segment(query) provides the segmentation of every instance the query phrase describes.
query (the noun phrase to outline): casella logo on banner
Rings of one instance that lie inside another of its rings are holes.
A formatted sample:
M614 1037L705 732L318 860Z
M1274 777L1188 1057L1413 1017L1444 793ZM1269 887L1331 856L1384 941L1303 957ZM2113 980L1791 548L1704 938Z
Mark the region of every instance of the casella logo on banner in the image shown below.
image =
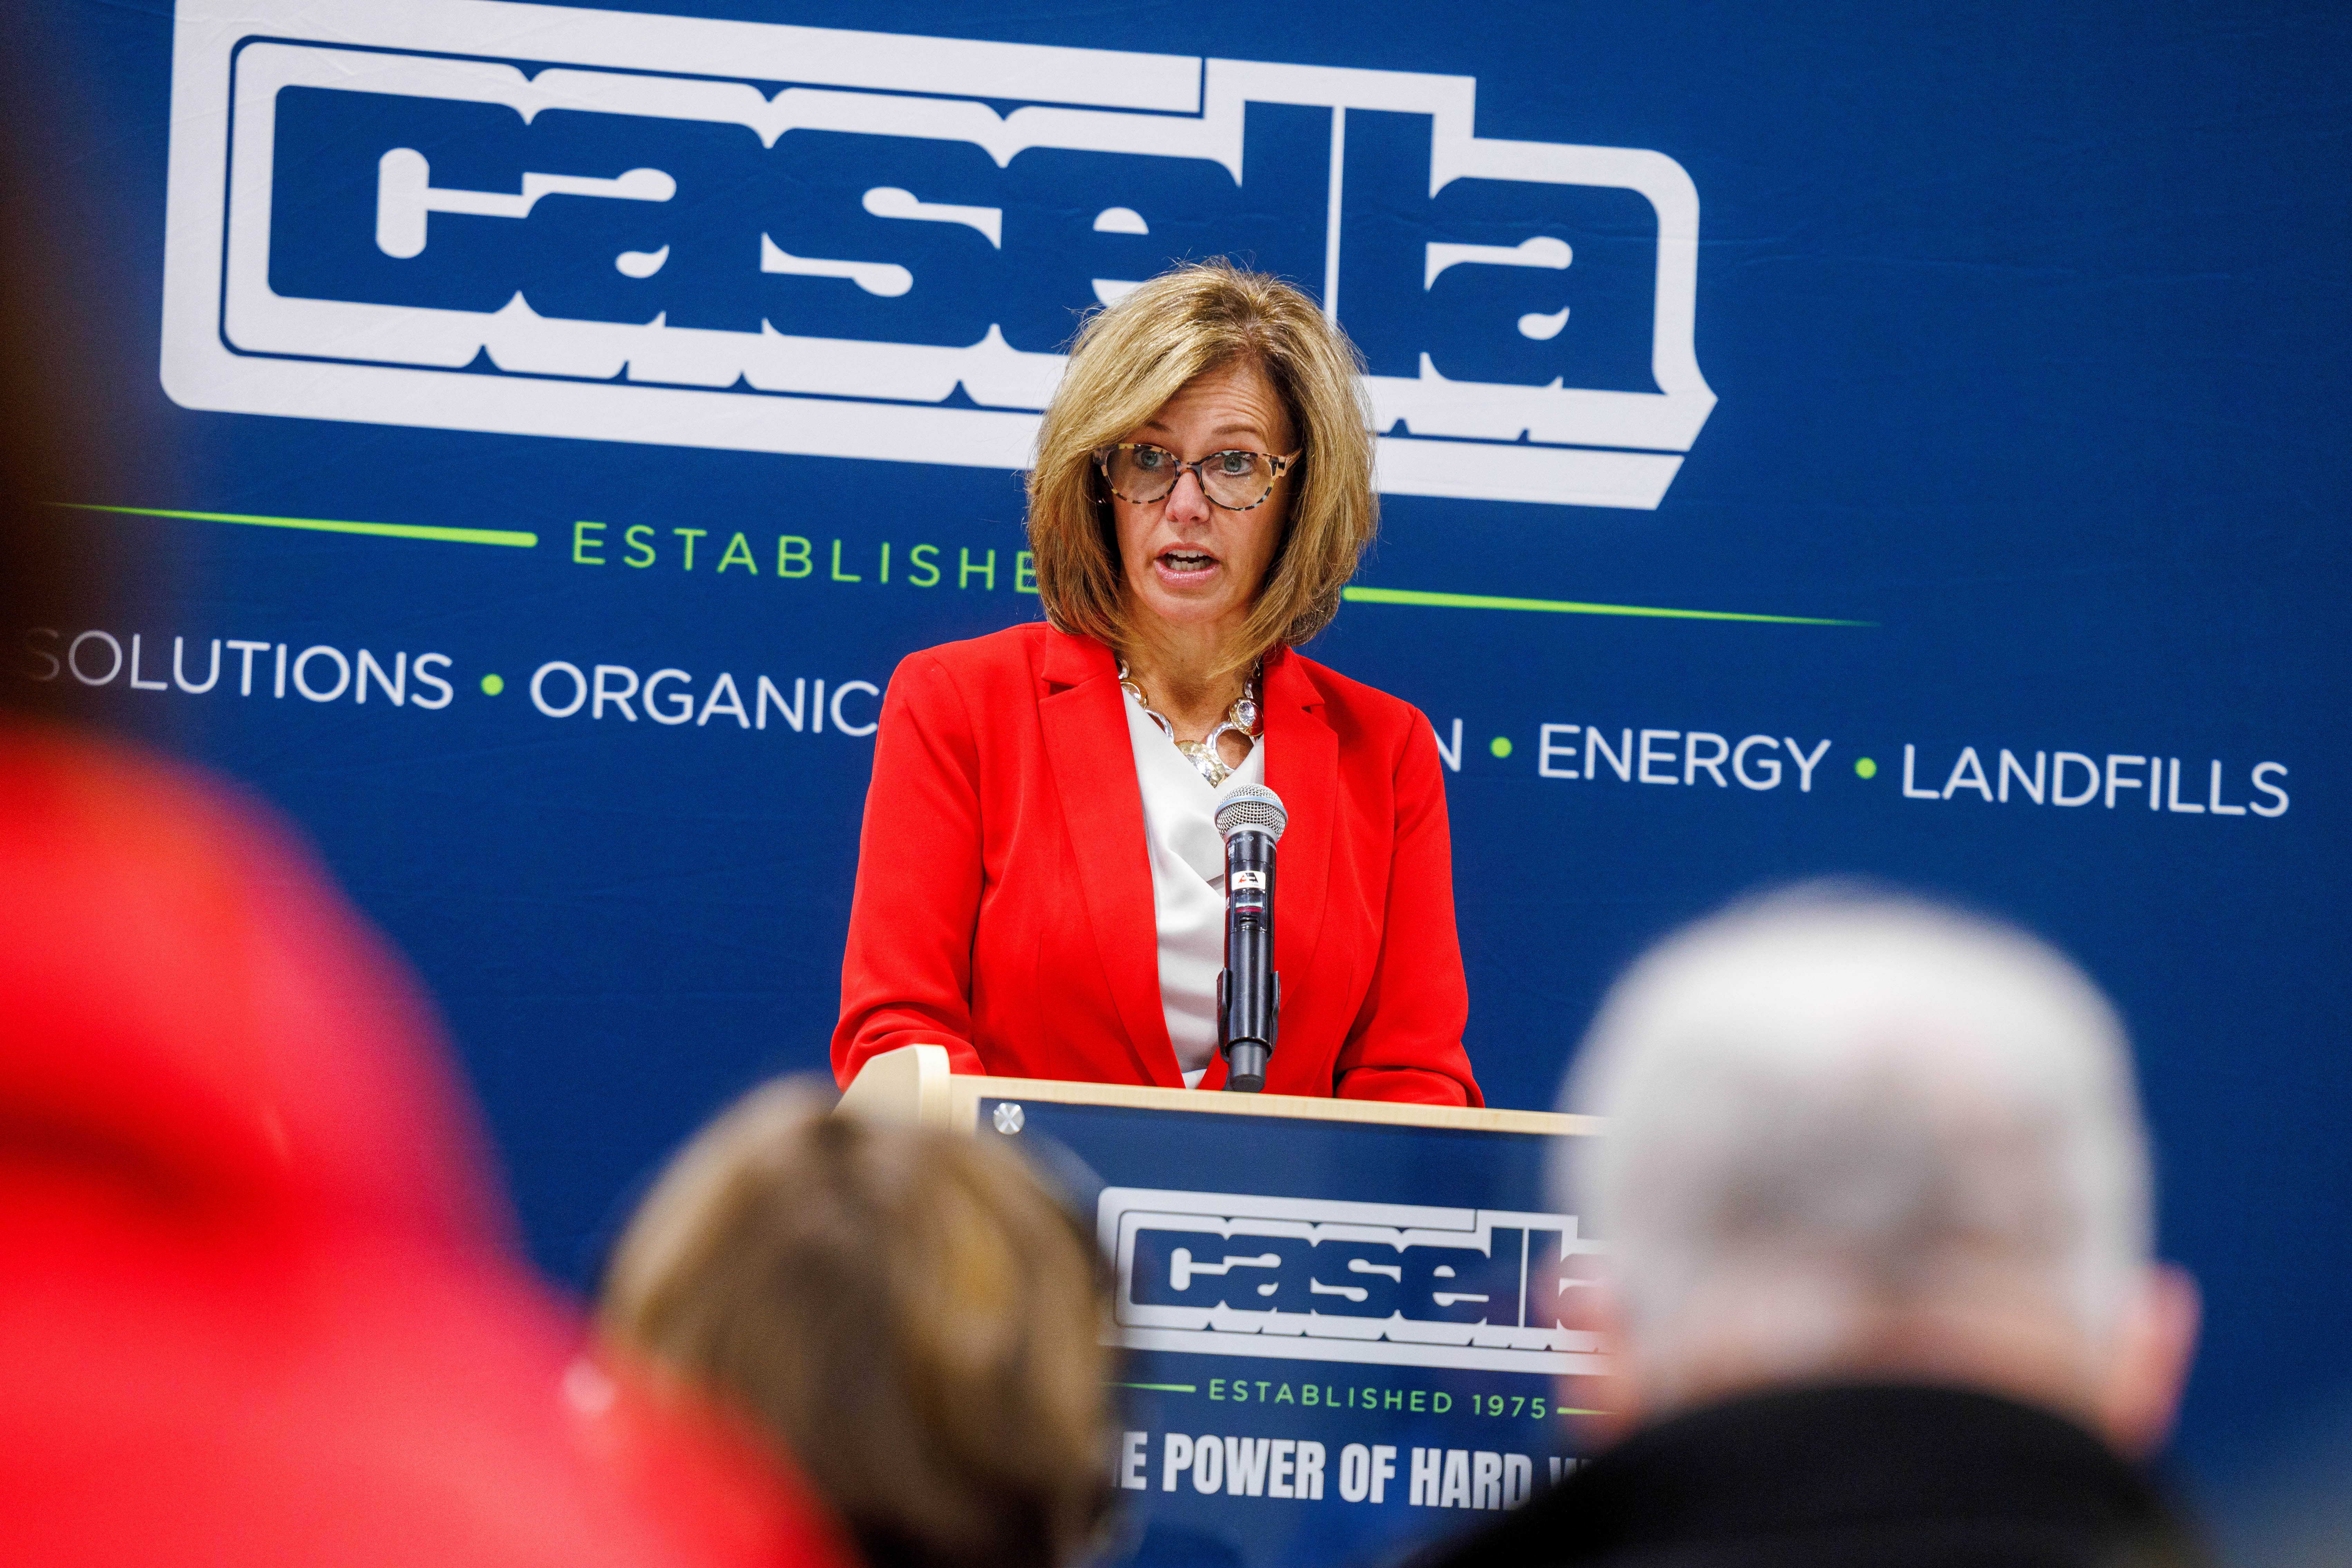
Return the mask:
M1369 359L1382 488L1391 493L1655 508L1715 403L1693 354L1698 201L1685 171L1657 151L1478 138L1473 79L866 33L467 0L181 0L176 20L162 383L189 408L509 433L1013 468L1024 467L1079 314L1179 258L1222 255L1297 281L1337 315Z
M1604 1371L1597 1336L1563 1325L1566 1292L1592 1281L1601 1245L1580 1236L1573 1215L1118 1187L1104 1191L1097 1205L1099 1240L1116 1265L1117 1336L1129 1348L1360 1363L1565 1374Z

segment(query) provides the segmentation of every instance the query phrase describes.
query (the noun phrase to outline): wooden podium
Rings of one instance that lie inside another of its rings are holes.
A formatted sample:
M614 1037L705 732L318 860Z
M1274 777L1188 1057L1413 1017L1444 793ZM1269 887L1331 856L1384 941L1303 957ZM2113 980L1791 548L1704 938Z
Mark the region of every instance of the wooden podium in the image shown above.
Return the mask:
M1112 1106L1185 1112L1411 1126L1554 1137L1593 1134L1601 1128L1597 1118L1525 1110L1446 1107L1266 1094L1213 1093L1141 1086L951 1074L945 1047L916 1044L873 1058L842 1096L840 1110L876 1121L976 1131L982 1105L1006 1102Z
M1561 1322L1561 1302L1593 1276L1600 1246L1545 1200L1548 1168L1563 1140L1599 1135L1594 1119L1552 1114L950 1074L945 1048L918 1044L873 1058L842 1098L843 1113L1013 1141L1088 1211L1116 1277L1111 1341L1124 1347L1124 1433L1113 1468L1129 1506L1125 1538L1101 1561L1168 1568L1318 1568L1392 1556L1412 1542L1472 1527L1490 1510L1515 1506L1576 1461L1602 1361L1593 1338Z

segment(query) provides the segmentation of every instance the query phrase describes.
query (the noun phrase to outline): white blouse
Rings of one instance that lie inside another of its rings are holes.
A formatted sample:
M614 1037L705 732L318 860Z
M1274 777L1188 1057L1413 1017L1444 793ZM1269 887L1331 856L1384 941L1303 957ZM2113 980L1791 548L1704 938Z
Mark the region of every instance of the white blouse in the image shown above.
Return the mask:
M1224 847L1213 818L1225 796L1242 784L1264 784L1265 745L1263 736L1222 786L1213 788L1130 695L1125 704L1141 795L1153 885L1163 1013L1186 1087L1196 1088L1215 1054L1217 1040L1216 990L1223 963Z

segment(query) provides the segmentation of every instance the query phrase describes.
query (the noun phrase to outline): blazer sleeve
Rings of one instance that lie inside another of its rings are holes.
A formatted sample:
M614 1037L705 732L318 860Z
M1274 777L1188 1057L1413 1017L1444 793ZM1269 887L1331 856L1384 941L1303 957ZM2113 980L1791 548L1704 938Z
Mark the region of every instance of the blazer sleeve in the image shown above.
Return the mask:
M968 709L950 673L933 654L917 653L899 663L885 694L860 839L858 866L843 965L841 1011L831 1046L835 1079L845 1088L870 1057L916 1042L946 1046L952 1072L983 1071L971 1037L971 957L984 876L978 751Z
M1485 1104L1462 1043L1467 1015L1467 992L1454 916L1450 833L1440 761L1429 722L1414 710L1395 774L1396 824L1385 910L1375 968L1362 1007L1335 1063L1336 1097L1478 1107Z

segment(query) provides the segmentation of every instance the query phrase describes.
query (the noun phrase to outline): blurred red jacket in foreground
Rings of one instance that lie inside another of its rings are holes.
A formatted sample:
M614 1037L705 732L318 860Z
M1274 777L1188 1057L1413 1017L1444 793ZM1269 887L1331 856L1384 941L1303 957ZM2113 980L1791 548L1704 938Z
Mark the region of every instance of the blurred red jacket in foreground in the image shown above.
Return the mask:
M846 1568L847 1557L796 1486L730 1435L579 1360L582 1332L503 1252L502 1224L476 1135L404 971L278 834L199 780L133 755L0 723L0 1531L9 1560L48 1563L418 1565L776 1563Z

